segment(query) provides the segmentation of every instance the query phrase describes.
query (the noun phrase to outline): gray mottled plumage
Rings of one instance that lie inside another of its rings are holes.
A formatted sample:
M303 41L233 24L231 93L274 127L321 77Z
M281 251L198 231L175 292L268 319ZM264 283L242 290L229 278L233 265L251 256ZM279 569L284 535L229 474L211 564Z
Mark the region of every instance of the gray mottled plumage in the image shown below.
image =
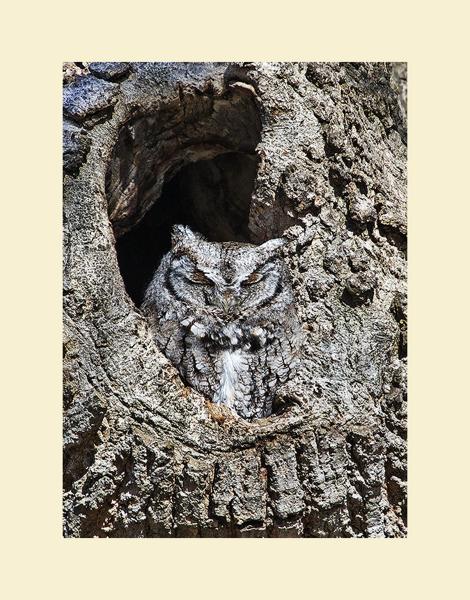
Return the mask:
M219 243L209 242L186 227L174 226L171 251L164 256L146 291L142 309L149 319L155 332L156 341L169 360L176 366L187 383L216 403L225 404L246 420L271 415L273 398L276 388L292 376L297 365L300 329L291 288L280 250L283 244L281 239L270 240L260 246L230 242Z

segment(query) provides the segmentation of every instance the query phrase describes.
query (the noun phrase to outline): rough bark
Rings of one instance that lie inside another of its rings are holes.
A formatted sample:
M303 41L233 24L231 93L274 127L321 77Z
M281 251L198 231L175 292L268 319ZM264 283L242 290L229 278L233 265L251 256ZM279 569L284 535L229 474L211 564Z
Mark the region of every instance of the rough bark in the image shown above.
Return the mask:
M66 65L64 95L64 536L73 537L229 536L234 537L403 537L406 533L406 70L404 65L385 63L158 63ZM145 217L156 209L163 238L172 220L183 217L208 229L209 236L260 242L283 234L289 239L286 256L306 337L300 375L279 393L274 415L249 423L214 405L188 387L155 345L146 320L138 310L139 291L128 295L123 277L127 267L118 258L116 243L144 230ZM187 204L175 213L171 199L182 190L188 193ZM178 189L165 193L177 181Z

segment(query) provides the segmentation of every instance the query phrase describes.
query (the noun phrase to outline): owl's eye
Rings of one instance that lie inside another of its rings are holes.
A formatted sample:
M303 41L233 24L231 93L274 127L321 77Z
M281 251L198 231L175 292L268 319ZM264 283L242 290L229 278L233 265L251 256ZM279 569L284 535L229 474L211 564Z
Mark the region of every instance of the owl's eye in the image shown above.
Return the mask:
M189 279L192 283L200 285L213 285L213 282L208 278L205 275L202 271L199 270L195 270L190 274Z
M241 282L241 286L245 287L246 286L250 286L255 284L259 282L263 279L263 275L259 273L255 272L253 272L246 278Z

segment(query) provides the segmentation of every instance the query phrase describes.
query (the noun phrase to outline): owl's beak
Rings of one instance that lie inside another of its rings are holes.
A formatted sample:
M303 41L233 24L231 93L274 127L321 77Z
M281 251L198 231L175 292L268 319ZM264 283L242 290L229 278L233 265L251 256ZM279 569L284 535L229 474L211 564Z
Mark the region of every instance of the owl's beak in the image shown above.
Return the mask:
M233 312L236 308L238 303L236 298L232 292L226 290L222 294L220 300L220 305L223 310L227 313Z

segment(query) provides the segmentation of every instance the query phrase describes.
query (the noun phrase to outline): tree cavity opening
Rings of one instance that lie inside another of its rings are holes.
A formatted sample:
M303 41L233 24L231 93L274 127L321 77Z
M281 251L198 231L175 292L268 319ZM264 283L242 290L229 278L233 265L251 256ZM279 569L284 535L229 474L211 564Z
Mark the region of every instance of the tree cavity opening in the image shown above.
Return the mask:
M211 241L253 241L249 226L251 199L259 162L256 147L260 140L261 122L252 95L231 90L218 97L198 92L167 105L153 114L131 120L122 127L106 175L106 190L109 216L115 236L117 257L126 290L138 307L141 303L145 289L162 257L170 248L171 229L174 224L184 224L201 233Z
M116 242L116 249L121 272L127 291L137 305L141 303L145 289L162 257L170 249L171 241L170 237L172 225L183 224L202 234L211 241L250 241L248 221L252 190L257 168L257 161L255 157L238 153L227 153L210 160L191 163L183 167L164 185L160 196L136 227L118 238Z

